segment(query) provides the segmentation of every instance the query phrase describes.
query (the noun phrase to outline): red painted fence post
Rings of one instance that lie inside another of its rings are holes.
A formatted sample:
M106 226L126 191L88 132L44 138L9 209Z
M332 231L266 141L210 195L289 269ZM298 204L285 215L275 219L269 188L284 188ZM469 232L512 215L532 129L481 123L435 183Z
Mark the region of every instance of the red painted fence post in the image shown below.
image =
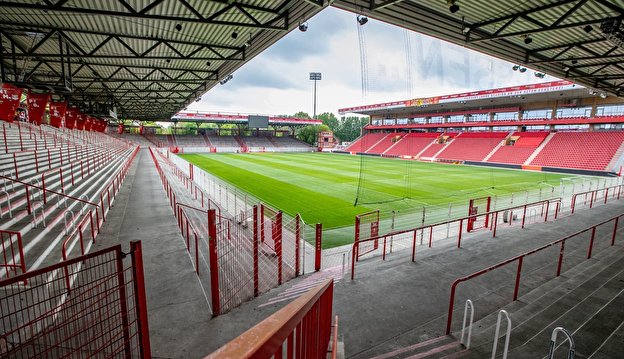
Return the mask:
M317 222L316 226L315 247L315 271L319 271L321 268L321 257L322 235L322 224Z
M257 297L259 294L259 266L258 259L259 251L259 240L258 211L258 206L254 204L253 209L253 260L254 282L254 297Z
M282 250L282 213L280 210L276 215L272 225L272 235L278 262L278 285L282 284L283 259Z
M130 241L132 265L133 273L132 271L135 296L135 305L137 312L138 327L139 327L138 335L140 344L139 348L141 353L141 358L151 358L151 353L147 309L147 305L144 280L144 273L142 255L142 246L140 241Z
M297 213L295 219L295 274L296 278L299 275L300 271L300 249L301 233L300 222L301 222L299 213Z
M216 220L216 213L214 209L210 209L208 212L208 224L209 246L210 277L211 281L211 300L214 315L219 315L221 311L220 306L219 280L218 269L217 241Z
M518 297L519 288L520 282L521 273L522 269L523 260L524 256L520 257L518 261L518 265L517 269L515 286L514 291L513 300L516 301Z
M611 245L612 247L615 243L615 241L618 225L619 218L618 216L615 220L613 232L612 236Z
M592 254L593 246L595 237L596 227L595 225L592 229L590 242L588 250L587 259L590 259Z

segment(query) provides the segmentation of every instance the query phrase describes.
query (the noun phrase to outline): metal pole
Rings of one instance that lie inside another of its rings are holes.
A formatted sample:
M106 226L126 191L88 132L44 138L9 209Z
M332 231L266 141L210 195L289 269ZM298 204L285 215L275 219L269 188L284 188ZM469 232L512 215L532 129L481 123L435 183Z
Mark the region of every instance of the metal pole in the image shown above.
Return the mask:
M315 78L314 83L314 102L313 119L317 118L316 117L316 113L317 101L317 81Z

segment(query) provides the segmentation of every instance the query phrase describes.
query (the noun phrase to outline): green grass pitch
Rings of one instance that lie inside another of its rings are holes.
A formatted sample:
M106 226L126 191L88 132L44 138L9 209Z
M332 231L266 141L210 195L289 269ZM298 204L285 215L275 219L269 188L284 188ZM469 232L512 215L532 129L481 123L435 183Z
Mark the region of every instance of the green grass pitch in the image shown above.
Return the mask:
M466 201L472 198L490 195L501 195L535 188L546 183L558 187L561 178L570 176L547 173L411 161L373 157L364 159L365 167L363 196L372 199L384 199L403 198L408 194L409 199L404 200L354 206L360 172L360 156L319 153L251 153L247 154L183 154L181 157L268 204L292 216L299 213L307 224L321 222L325 229L354 225L354 215L377 209L382 211L403 210L410 208Z

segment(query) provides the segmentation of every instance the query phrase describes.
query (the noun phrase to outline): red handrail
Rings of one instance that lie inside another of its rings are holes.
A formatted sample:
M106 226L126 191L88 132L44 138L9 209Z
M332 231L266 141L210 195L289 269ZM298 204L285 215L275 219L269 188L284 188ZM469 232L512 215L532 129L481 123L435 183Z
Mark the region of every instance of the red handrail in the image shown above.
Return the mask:
M333 279L329 279L322 284L312 289L283 308L208 356L205 358L236 358L240 359L251 358L266 358L273 357L280 358L284 350L283 345L287 344L286 353L288 358L326 358L332 330Z
M618 222L620 217L624 216L624 212L616 216L579 231L519 255L506 259L499 263L480 270L461 278L456 279L451 286L451 291L449 303L449 310L447 319L446 334L450 334L451 330L454 303L456 288L459 283L466 281L484 274L513 262L517 261L518 263L514 288L513 301L517 300L523 261L525 257L556 245L561 244L560 252L558 257L558 261L556 274L557 278L561 273L561 268L563 260L565 245L565 241L586 232L591 231L591 235L588 250L587 259L591 258L596 228L612 221L615 223L612 236L611 246L615 245L615 238L617 231Z
M606 205L609 195L609 190L613 190L613 197L615 197L615 193L617 189L617 199L620 200L621 191L624 185L615 185L617 186L606 187L604 188L591 190L574 194L571 200L571 213L573 214L575 210L576 205L577 197L581 195L585 195L585 202L588 194L590 195L590 208L592 208L594 203L597 198L598 193L601 191L605 191L604 196L604 202Z
M385 261L385 243L388 237L396 236L402 234L413 233L412 254L411 261L415 261L417 231L421 231L424 235L425 230L429 229L429 240L428 247L432 247L433 233L433 228L439 226L447 225L452 223L459 222L459 226L457 247L461 249L461 243L463 228L463 223L469 219L475 217L475 214L460 218L439 222L427 225L404 230L394 231L386 234L358 240L352 244L351 259L351 279L353 280L355 276L355 265L359 252L359 248L360 244L372 241L377 241L383 238L384 244L382 257ZM493 237L496 237L498 222L498 214L502 212L509 211L509 218L513 218L513 210L521 210L526 214L527 207L540 206L546 206L546 210L544 216L544 221L548 221L548 216L550 204L554 202L556 204L555 209L554 219L557 219L558 213L560 209L561 198L552 198L522 205L486 212L476 216L493 216L494 218L491 224L490 229ZM521 228L525 227L525 216L523 214Z

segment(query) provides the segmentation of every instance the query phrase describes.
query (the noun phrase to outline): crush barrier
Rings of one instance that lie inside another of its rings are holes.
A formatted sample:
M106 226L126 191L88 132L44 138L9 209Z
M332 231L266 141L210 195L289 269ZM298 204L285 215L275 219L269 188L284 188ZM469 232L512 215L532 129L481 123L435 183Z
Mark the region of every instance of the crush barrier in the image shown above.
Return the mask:
M369 252L368 256L380 255L384 261L389 249L392 245L401 245L407 248L411 246L411 262L415 261L417 243L420 236L420 245L424 245L425 241L430 249L433 245L434 237L437 231L442 238L447 238L449 229L453 227L457 234L457 248L461 248L462 237L466 231L465 224L475 216L468 216L462 218L425 225L406 230L397 231L359 241L354 243L351 252L351 279L355 279L355 266L358 258L359 246L375 241L382 241L379 250ZM498 229L512 226L515 223L523 229L532 217L535 221L539 218L546 222L549 218L557 219L561 206L561 198L553 198L523 205L487 212L481 215L490 217L488 221L490 226L486 229L492 231L492 237L496 237Z
M591 259L596 238L596 230L603 226L608 234L610 231L610 240L608 244L612 247L614 246L618 229L619 220L624 214L622 213L584 229L519 255L512 257L463 277L456 279L451 286L449 302L449 309L447 317L446 332L447 335L451 333L455 298L457 287L460 283L476 278L513 263L517 264L515 275L512 300L516 301L518 298L523 267L524 259L547 249L559 247L558 255L556 257L556 264L555 277L561 276L563 262L565 254L565 248L566 242L579 237L585 234L589 234L588 238L586 259ZM613 223L612 230L610 224Z

